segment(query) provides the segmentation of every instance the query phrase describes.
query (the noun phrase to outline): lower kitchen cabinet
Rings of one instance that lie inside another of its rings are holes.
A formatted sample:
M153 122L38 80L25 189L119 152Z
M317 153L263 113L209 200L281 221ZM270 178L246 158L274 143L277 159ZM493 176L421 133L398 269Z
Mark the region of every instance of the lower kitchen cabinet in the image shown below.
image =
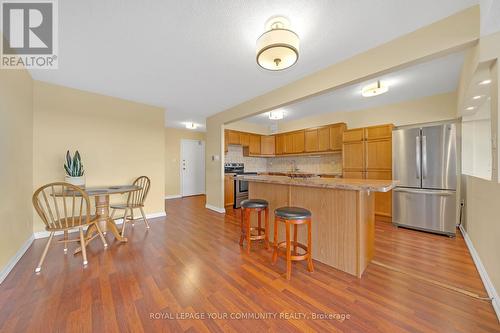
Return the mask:
M232 206L234 203L234 176L232 175L225 175L224 180L224 206Z

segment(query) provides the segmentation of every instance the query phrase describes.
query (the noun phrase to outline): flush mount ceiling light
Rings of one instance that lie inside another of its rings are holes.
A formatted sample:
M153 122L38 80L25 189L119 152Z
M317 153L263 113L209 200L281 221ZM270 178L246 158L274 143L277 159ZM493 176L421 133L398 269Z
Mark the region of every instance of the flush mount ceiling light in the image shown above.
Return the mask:
M299 55L299 38L296 33L289 29L290 25L289 21L283 17L273 17L266 22L266 31L257 39L257 52L256 61L261 67L268 70L277 71L289 68L297 62Z
M367 97L371 97L379 95L384 93L388 91L389 89L388 85L378 80L378 81L365 86L362 89L362 96Z
M185 125L187 129L191 129L193 130L197 128L197 125L195 123L191 122L187 122L186 124L185 122Z
M468 107L464 110L471 111L475 109L476 108L472 106Z
M485 79L487 80L484 80L480 82L479 81L479 85L486 85L491 83L491 80L489 79Z
M477 95L472 98L475 100L477 100L483 97L482 95Z
M280 120L284 118L284 111L282 110L276 110L274 111L270 111L269 114L269 119L272 120Z

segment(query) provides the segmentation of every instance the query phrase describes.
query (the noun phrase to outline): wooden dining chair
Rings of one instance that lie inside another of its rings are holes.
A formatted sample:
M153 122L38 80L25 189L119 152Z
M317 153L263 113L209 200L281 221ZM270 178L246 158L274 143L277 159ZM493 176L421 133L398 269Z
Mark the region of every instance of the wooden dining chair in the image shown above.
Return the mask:
M64 244L64 253L67 253L67 244L70 242L80 242L83 259L83 266L87 265L86 244L99 235L104 246L107 249L107 244L105 239L96 220L91 217L90 198L85 191L78 187L65 182L55 182L43 186L36 190L32 197L32 201L35 209L45 225L46 231L51 232L35 272L40 272L47 253L55 233L62 231L64 235L62 240L57 241ZM85 240L83 229L91 225L95 225L98 233L90 239ZM71 239L68 238L68 232L74 229L79 229L79 238Z
M133 226L134 220L134 209L139 209L147 229L151 228L150 227L145 215L144 210L144 203L148 194L150 188L151 180L146 176L141 176L136 179L132 184L140 187L138 191L129 192L126 204L117 204L111 205L112 211L111 218L115 218L114 217L116 210L124 210L122 230L121 231L121 236L124 237L125 233L125 227L127 222L131 221Z

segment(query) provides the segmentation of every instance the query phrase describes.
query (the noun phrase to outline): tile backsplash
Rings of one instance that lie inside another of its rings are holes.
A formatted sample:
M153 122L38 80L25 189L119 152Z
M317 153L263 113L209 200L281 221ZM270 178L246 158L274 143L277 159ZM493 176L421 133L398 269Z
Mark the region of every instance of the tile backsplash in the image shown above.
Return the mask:
M225 163L245 163L245 172L267 172L267 158L255 157L247 157L243 156L243 147L235 145L228 145L228 151L225 156Z
M294 165L300 172L323 173L342 173L342 159L341 154L336 154L330 155L296 156L276 157L267 159L267 172L273 172L290 171Z
M245 171L250 172L284 172L292 170L293 163L301 172L322 173L342 173L342 158L340 154L305 156L285 156L268 158L254 157L247 157L243 156L243 150L242 146L229 145L225 158L225 163L245 163Z

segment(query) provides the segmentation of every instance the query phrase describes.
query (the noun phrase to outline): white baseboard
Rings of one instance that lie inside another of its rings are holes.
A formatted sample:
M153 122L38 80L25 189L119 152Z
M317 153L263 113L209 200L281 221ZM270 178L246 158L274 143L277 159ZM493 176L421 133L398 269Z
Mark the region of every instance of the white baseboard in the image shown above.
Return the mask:
M477 252L474 247L472 242L469 236L461 224L459 228L460 229L473 260L489 297L492 298L492 305L500 322L500 299L498 294Z
M174 195L169 195L165 196L166 201L167 200L171 199L175 199L182 198L182 195L181 194L178 194Z
M217 207L209 204L206 204L205 207L206 208L216 212L224 214L226 212L224 208Z
M40 231L34 233L34 239L38 239L45 238L49 237L50 233L47 231ZM166 212L159 212L155 213L146 214L146 219L151 219L160 217L164 217L166 216ZM121 224L123 223L123 219L119 218L121 219L116 219L115 222L117 224ZM62 231L55 232L54 236L61 235L64 233ZM69 233L77 232L78 230L79 229L74 229L69 231ZM87 227L84 227L85 231Z
M0 284L2 283L17 263L28 249L31 245L34 240L35 239L33 233L24 243L14 256L12 257L6 265L0 272Z

